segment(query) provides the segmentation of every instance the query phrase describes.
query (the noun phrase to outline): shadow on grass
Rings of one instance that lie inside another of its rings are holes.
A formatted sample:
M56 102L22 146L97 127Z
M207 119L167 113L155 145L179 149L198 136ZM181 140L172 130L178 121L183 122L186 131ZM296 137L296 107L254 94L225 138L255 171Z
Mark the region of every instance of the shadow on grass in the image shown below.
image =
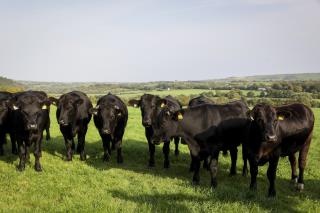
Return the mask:
M195 187L195 190L204 189L206 196L190 195L186 193L152 194L145 194L129 195L124 191L111 191L114 197L142 204L146 203L152 210L159 211L168 211L170 206L175 205L179 211L188 212L191 210L185 205L186 201L191 203L195 201L199 203L204 202L219 202L226 204L237 202L250 206L253 203L266 210L271 211L278 211L277 206L281 206L281 211L288 212L297 212L297 204L293 203L295 197L304 200L310 199L315 200L320 200L320 180L305 179L305 191L301 193L296 192L294 187L290 180L290 173L287 178L277 177L276 183L277 197L274 199L267 198L267 189L269 184L265 172L260 171L257 179L258 183L258 192L253 192L249 190L250 174L247 178L241 176L242 159L238 158L238 176L229 177L230 159L230 155L224 160L219 162L218 183L218 188L212 192L209 190L210 184L210 173L201 168L201 175L200 187ZM112 151L110 162L103 162L102 158L103 154L102 141L98 141L87 143L85 147L87 159L84 163L98 170L108 170L113 168L117 168L131 171L142 174L148 174L161 177L183 180L182 186L191 186L192 173L188 172L190 160L189 154L181 151L178 157L174 156L172 142L170 153L171 168L167 169L163 169L163 161L162 146L156 146L156 151L155 155L156 163L156 167L150 168L147 166L149 157L148 146L146 142L134 140L125 140L123 146L124 163L119 165L116 161L116 150ZM65 150L64 141L62 136L58 136L43 144L43 150L54 156L65 159Z

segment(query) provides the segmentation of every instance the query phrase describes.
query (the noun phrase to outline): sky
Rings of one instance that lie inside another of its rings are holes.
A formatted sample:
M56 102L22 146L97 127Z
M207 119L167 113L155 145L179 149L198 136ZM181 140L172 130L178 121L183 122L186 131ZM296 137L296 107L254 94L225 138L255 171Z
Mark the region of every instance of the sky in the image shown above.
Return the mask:
M69 82L128 82L200 80L239 76L293 73L320 72L320 0L169 0L58 0L52 1L38 0L0 0L0 76L18 80Z

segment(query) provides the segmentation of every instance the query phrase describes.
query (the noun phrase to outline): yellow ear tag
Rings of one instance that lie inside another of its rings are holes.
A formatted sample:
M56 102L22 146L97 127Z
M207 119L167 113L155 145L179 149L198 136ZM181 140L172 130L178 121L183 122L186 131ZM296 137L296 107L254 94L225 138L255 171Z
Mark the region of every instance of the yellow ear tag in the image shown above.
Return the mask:
M178 120L182 120L183 118L183 116L180 112L178 115Z
M48 106L44 105L43 104L42 109L47 109L47 107Z
M165 106L164 102L163 104L162 102L160 107L163 108Z
M278 116L278 120L282 121L283 119L284 121L284 117L282 116Z

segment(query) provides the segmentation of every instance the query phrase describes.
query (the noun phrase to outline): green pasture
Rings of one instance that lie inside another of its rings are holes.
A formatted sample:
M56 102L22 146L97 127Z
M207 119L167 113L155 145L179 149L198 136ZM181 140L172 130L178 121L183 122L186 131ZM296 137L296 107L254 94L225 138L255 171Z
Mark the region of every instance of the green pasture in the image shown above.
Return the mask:
M85 150L87 154L87 161L82 162L76 154L72 162L65 162L65 149L64 142L55 119L55 107L51 107L51 132L52 138L50 142L43 141L43 152L41 160L43 171L39 174L33 169L35 157L31 156L31 163L27 165L24 172L17 172L18 157L10 154L10 142L5 147L5 156L0 157L0 211L5 212L158 212L313 212L320 212L320 144L320 109L314 109L317 120L305 174L305 192L297 193L290 179L291 175L289 163L286 157L281 159L277 173L276 188L278 193L276 198L267 198L268 182L266 176L266 166L259 168L258 189L255 193L248 189L249 177L241 177L242 160L240 149L238 159L238 175L229 178L230 156L225 157L221 156L219 160L218 187L213 192L210 188L210 173L201 168L201 175L200 186L195 187L191 185L192 173L188 172L190 160L188 148L184 145L180 145L180 156L176 157L172 154L173 146L171 144L171 169L163 169L162 145L156 148L156 168L148 168L148 147L145 138L139 109L129 107L129 118L123 143L123 149L124 163L120 165L116 163L116 153L112 154L111 161L106 163L102 161L103 150L101 141L92 121L87 134ZM187 91L190 95L194 90Z

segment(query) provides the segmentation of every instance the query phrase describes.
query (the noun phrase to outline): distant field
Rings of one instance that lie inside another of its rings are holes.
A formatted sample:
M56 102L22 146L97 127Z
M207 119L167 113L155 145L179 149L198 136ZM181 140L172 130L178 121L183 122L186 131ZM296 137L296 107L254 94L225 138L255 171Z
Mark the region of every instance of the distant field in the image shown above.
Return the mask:
M128 90L123 92L117 93L112 93L114 94L120 96L118 97L127 98L131 98L138 97L146 93L151 94L162 96L173 95L171 96L184 95L188 96L191 95L198 95L205 92L211 92L215 93L215 91L218 91L223 93L227 93L231 90L217 90L199 89L179 89L175 90L160 90L162 91L156 90L144 90L146 91L140 90ZM246 95L249 91L253 92L257 97L260 93L260 91L254 90L242 90L242 93ZM91 95L101 96L106 94L110 91L106 91L106 93L100 94L93 94L89 93L87 94L93 96ZM61 94L50 94L49 95L58 96Z
M199 187L192 187L191 182L192 175L188 170L190 161L188 148L184 145L180 145L181 153L179 157L171 156L171 169L163 169L163 157L161 147L156 147L156 168L147 168L148 150L141 123L140 110L129 107L129 120L125 135L123 147L124 155L124 164L118 166L114 152L110 162L104 163L101 158L103 153L101 141L92 121L87 136L86 150L88 157L87 161L81 162L77 154L72 162L64 162L65 148L55 117L55 108L52 107L51 114L52 124L51 129L52 141L43 143L43 156L41 160L43 168L43 173L36 173L33 168L35 159L31 155L31 162L23 173L17 172L18 157L10 154L10 145L6 145L5 156L0 157L0 208L2 212L21 211L32 212L36 211L83 212L272 212L320 212L320 172L319 167L320 153L320 109L315 109L316 117L316 126L305 175L305 192L297 193L290 181L290 167L287 158L281 159L277 174L276 187L278 194L276 199L270 199L266 197L268 184L265 167L259 168L258 185L258 191L254 193L248 190L249 177L245 178L240 175L242 164L241 156L238 157L238 175L234 177L228 177L230 162L230 157L220 157L218 179L218 189L210 191L210 174L201 168L201 181Z

